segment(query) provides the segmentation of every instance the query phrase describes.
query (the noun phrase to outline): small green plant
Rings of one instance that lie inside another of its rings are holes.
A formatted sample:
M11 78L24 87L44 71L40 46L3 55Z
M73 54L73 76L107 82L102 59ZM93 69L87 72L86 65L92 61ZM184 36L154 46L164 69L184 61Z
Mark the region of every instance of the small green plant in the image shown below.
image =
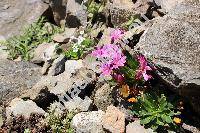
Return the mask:
M31 130L27 128L27 129L24 130L24 133L31 133Z
M51 42L52 40L52 36L56 33L61 32L61 29L58 27L54 26L50 24L49 25L45 25L45 23L48 24L45 18L43 17L36 22L25 28L22 35L13 37L7 40L7 41L3 44L7 46L7 50L9 51L9 55L11 59L15 59L19 57L20 57L24 60L29 60L33 57L32 53L34 49L35 48L40 44L44 42Z
M89 0L87 4L87 7L88 17L91 21L96 15L97 17L97 14L101 13L103 11L106 1L107 0L102 0L101 3L97 3L93 0Z
M47 123L47 124L51 129L53 133L74 133L74 129L71 126L71 121L75 114L76 113L70 112L68 112L64 114L56 114L55 110L57 109L50 109L48 113L48 114L45 119Z
M175 109L173 105L169 102L168 102L166 97L162 93L160 98L156 94L152 93L146 93L139 97L138 96L137 102L133 104L133 114L138 116L140 119L141 120L140 123L146 125L146 126L151 128L154 130L158 129L160 127L172 127L176 126L173 122L173 117L176 115L180 115L180 112L175 113L174 109Z
M94 45L94 43L92 39L87 38L81 39L81 40L80 42L79 38L76 39L78 39L77 43L72 44L72 46L68 51L64 52L66 57L70 59L78 59L83 58L81 57L85 54L83 53L86 53L89 48Z

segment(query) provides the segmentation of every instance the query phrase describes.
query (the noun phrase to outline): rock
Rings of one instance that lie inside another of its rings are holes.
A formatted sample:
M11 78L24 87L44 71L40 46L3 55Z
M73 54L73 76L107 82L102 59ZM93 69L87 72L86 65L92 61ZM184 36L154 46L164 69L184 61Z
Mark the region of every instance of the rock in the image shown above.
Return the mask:
M65 63L67 59L66 59L65 55L60 55L60 57L59 57L53 61L52 65L49 70L48 73L48 75L55 76L60 74L64 72L65 70Z
M125 114L120 111L120 110L113 106L109 106L109 108L108 106L105 114L103 117L103 127L109 131L109 132L114 133L121 133L125 131Z
M22 91L31 89L33 85L37 83L40 79L41 78L41 74L39 72L41 68L41 67L38 66L34 64L26 62L16 62L8 60L0 60L0 101L9 101L14 98L20 95Z
M101 110L105 111L109 105L112 105L114 99L112 97L112 89L109 84L105 83L104 85L97 89L97 91L95 93L94 99L94 103L97 107L100 111Z
M65 72L71 75L71 74L75 73L76 70L79 69L83 67L83 61L81 60L67 60L65 64Z
M8 49L4 46L1 46L1 43L0 46L0 56L1 54L0 59L7 59L9 54L8 51L5 50Z
M92 100L88 97L87 96L83 99L82 99L79 97L74 97L73 99L66 102L64 102L64 105L67 110L70 111L70 112L75 110L79 112L80 110L80 112L87 111L89 110L92 104Z
M155 0L156 5L161 6L161 8L165 10L167 12L168 12L176 6L181 3L187 1L185 0Z
M72 125L74 129L75 129L77 133L104 133L102 125L102 118L104 114L104 112L100 110L100 111L84 112L79 113L74 116L72 120Z
M182 124L183 129L184 129L190 132L195 133L199 133L200 131L197 127L192 126L185 123Z
M56 49L58 45L59 44L47 43L43 43L41 44L35 49L34 53L34 57L31 61L31 62L39 64L40 63L44 63L42 70L41 68L41 72L44 76L46 74L50 66L52 65L53 61L56 57Z
M136 3L133 3L132 0L125 0L121 1L117 0L114 0L113 3L109 4L107 8L109 10L111 17L111 22L114 26L118 27L124 23L130 20L132 18L130 17L135 17L137 14L140 18L140 15L145 14L146 14L148 9L150 6L147 2L146 0L137 0Z
M0 128L3 124L3 119L2 112L3 114L3 109L4 108L0 107Z
M30 90L32 91L25 91L21 97L22 98L28 98L32 100L38 104L40 104L43 106L41 101L45 102L46 104L54 101L58 98L55 97L59 97L59 102L69 100L75 97L79 94L82 96L87 96L88 94L89 89L94 85L94 81L96 80L96 74L91 70L86 69L84 68L80 68L82 69L75 71L77 72L73 74L73 76L68 72L66 71L56 76L46 76L42 77L40 81ZM64 95L65 97L67 94L70 99L64 99Z
M197 113L200 113L200 106L199 102L200 88L200 49L199 45L200 41L200 27L199 29L200 21L198 18L200 18L200 8L194 3L191 4L187 3L185 4L181 4L175 8L169 14L158 20L146 31L141 38L135 49L150 58L154 57L153 62L158 66L158 74L161 79L169 86L175 91L181 95L188 98L192 104Z
M65 20L66 16L66 9L67 1L69 0L49 0L51 1L46 3L49 3L52 10L54 19L57 25L61 26L63 22L61 21Z
M41 44L35 49L34 53L34 57L31 61L34 63L40 63L49 61L55 59L56 52L56 48L58 45L59 44L47 43L43 43Z
M17 35L19 35L20 32L24 27L25 26L34 22L41 17L41 15L48 9L49 5L44 3L40 0L1 0L0 3L0 38L4 38L7 39L10 37Z
M66 11L67 15L66 19L66 23L68 27L74 28L78 27L82 25L82 26L86 26L87 22L87 18L86 7L85 7L82 5L81 4L82 1L80 0L74 1L76 0L71 0L67 2Z
M145 129L143 125L142 127L140 124L140 122L141 121L137 120L133 122L128 124L126 127L126 133L153 133L153 130L151 129Z
M76 28L65 28L65 32L60 34L56 34L53 38L53 40L59 43L65 43L69 42L71 36L74 36L76 31Z
M31 114L36 113L34 114L39 114L44 115L45 113L45 111L37 106L36 103L32 102L34 101L29 100L25 101L19 98L16 98L12 100L8 107L6 107L6 115L7 119L11 118L12 114L14 116L19 116L21 115L25 117L25 118L29 118Z

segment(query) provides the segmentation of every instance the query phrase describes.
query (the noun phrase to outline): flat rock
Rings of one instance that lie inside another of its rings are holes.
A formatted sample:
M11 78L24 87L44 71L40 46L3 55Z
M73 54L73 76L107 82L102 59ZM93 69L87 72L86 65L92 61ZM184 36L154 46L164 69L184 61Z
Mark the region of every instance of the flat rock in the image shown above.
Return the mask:
M71 100L64 102L64 105L67 110L70 111L70 112L75 110L79 112L80 110L80 112L87 111L89 110L92 104L92 100L88 97L87 96L83 99L82 99L79 97L75 97Z
M65 55L61 55L56 59L54 60L50 68L49 67L48 75L55 76L60 74L64 72L65 70L65 63L67 59L66 59Z
M104 114L106 114L102 111L101 110L97 111L87 112L82 112L75 115L72 120L72 125L75 129L77 133L104 133L102 125L102 120Z
M105 115L103 117L103 127L109 131L109 132L114 133L121 133L125 131L125 114L122 112L117 108L111 105L112 106L107 107L107 109Z
M9 101L14 98L18 96L19 96L22 91L31 89L33 85L34 85L40 80L41 76L41 75L39 72L41 68L41 67L38 66L34 64L27 62L16 62L8 60L0 60L0 101Z
M41 15L48 9L49 5L44 3L40 0L1 0L0 3L0 38L8 39L10 37L15 35L19 35L20 32L24 27L25 26L34 22L41 17Z
M196 112L200 112L200 106L199 101L200 97L200 44L199 46L200 40L200 19L199 21L200 15L200 7L193 2L188 2L179 5L172 10L169 14L155 21L153 25L142 35L139 42L135 48L137 50L149 58L153 58L152 62L159 66L158 69L158 74L163 81L175 91L179 93L179 94L188 98L192 104Z
M114 103L114 99L112 97L112 89L109 84L105 83L104 85L103 83L103 86L97 88L96 92L95 93L94 99L94 103L97 107L99 110L103 110L104 111L106 110L108 106L112 105Z
M37 106L36 103L32 102L34 101L29 100L25 101L19 98L16 98L12 100L8 107L6 107L6 115L7 119L11 118L12 115L16 117L17 116L21 116L21 115L25 117L25 118L29 118L32 113L44 115L45 113L45 111Z
M140 125L140 121L138 120L137 120L133 122L128 124L126 127L126 133L154 133L152 129L145 129L144 126Z

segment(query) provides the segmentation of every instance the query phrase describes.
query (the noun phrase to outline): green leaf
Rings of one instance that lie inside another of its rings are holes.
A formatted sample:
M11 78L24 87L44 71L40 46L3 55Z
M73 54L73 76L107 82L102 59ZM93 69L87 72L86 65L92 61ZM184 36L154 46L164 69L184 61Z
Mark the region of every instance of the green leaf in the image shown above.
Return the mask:
M141 117L140 124L147 124L152 120L154 120L152 118L154 117L152 116L148 116L150 117L142 118Z
M164 114L164 115L161 116L162 120L168 123L172 123L173 121L170 116Z

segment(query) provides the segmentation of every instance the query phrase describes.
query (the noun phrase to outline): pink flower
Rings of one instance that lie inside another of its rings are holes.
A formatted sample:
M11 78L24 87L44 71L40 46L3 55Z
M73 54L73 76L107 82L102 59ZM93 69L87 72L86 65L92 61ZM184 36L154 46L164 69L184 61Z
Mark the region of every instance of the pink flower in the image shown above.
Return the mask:
M112 70L117 69L120 67L124 66L124 65L126 61L126 56L123 55L122 51L117 45L113 44L107 44L102 47L98 47L97 49L92 52L92 55L96 57L102 62L103 62L101 66L101 70L103 75L110 75L112 71Z
M113 31L110 35L112 40L115 40L113 41L120 39L123 35L124 33L125 32L119 29L117 29Z
M152 76L147 74L147 70L148 71L152 70L148 65L146 60L144 56L139 56L138 58L140 65L139 70L137 70L136 77L136 79L141 79L143 77L145 81L147 81L152 78Z
M113 68L115 68L115 69L120 67L124 66L124 65L126 61L126 56L121 56L120 54L116 54L114 58L113 57L112 65L113 63Z
M107 76L111 75L112 69L112 67L108 64L103 64L100 69L101 69L102 73L102 75Z
M120 83L122 83L124 80L124 76L120 74L114 74L113 76L116 81Z

